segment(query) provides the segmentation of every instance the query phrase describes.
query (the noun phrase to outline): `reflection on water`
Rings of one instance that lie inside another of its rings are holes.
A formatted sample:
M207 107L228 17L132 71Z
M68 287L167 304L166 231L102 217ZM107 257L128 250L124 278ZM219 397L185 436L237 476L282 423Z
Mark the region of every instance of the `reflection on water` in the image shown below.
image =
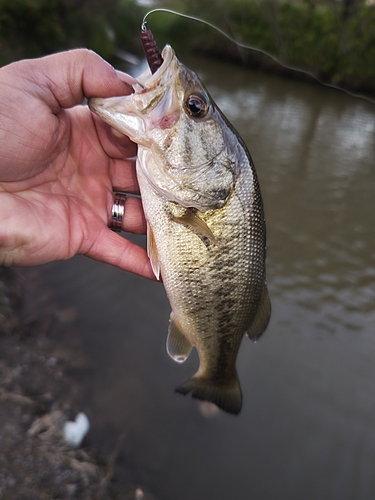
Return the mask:
M238 357L238 369L244 394L244 408L237 418L220 413L210 420L204 417L193 400L174 394L172 389L191 375L198 363L195 357L182 366L174 364L164 352L169 309L162 286L80 257L66 263L58 263L22 272L32 278L28 308L42 310L47 307L79 311L73 325L93 366L82 407L91 419L94 437L109 454L120 434L126 434L119 462L130 464L134 481L146 486L162 500L293 499L371 499L375 490L375 253L374 167L375 147L375 107L335 91L258 74L235 66L196 60L188 64L198 70L216 101L247 142L258 171L265 204L268 235L268 281L273 307L271 322L266 334L256 345L244 340ZM62 344L71 333L67 327Z

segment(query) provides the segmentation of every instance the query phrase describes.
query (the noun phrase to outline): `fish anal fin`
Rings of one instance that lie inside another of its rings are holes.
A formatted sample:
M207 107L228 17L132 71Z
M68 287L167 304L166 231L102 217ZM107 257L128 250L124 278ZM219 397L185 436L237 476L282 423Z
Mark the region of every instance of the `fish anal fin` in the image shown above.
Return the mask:
M213 379L206 378L197 374L180 386L175 389L176 392L185 395L191 393L192 397L201 400L211 402L224 411L228 413L236 415L240 413L242 405L242 395L237 373L235 372L233 377L229 380L224 382L219 382Z
M211 230L205 222L191 209L187 209L185 213L181 216L173 216L172 219L175 222L183 225L187 227L197 234L202 237L208 238L211 243L218 244L215 237Z
M161 279L160 278L160 265L157 250L156 244L153 232L151 227L148 222L147 225L147 253L150 260L151 266L157 280Z
M261 300L255 316L246 333L251 340L255 342L258 340L265 330L269 322L270 317L271 313L271 305L269 297L268 290L265 283L264 287Z
M192 345L183 333L177 324L175 319L173 313L171 313L169 326L168 330L167 345L167 351L171 358L177 362L181 363L185 361L189 355L192 349Z

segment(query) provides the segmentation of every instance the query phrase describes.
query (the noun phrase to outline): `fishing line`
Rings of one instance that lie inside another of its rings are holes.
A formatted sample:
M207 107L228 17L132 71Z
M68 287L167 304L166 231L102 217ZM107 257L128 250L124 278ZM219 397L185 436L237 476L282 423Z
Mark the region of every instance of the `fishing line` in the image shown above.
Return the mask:
M236 40L221 29L208 21L191 15L185 14L166 8L155 8L146 13L143 19L141 26L142 31L146 31L147 18L152 14L158 12L162 12L171 14L185 18L190 20L197 21L214 29L237 46L244 49L253 51L264 55L272 60L285 69L302 74L311 78L319 84L332 89L340 91L352 97L364 100L375 105L375 101L369 97L350 91L339 86L322 80L315 74L307 70L302 69L292 65L286 64L270 53L260 48L248 44L244 44Z

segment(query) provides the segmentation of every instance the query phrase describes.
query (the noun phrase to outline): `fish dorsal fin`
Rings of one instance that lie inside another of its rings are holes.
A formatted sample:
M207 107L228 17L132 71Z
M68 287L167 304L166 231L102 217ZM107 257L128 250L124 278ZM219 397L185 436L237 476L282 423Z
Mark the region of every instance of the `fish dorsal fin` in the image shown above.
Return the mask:
M265 330L268 324L270 318L271 310L271 305L268 292L267 286L265 283L264 287L261 300L254 318L246 333L252 341L256 342Z
M171 358L180 363L184 362L190 354L192 348L192 344L190 342L181 331L175 320L172 312L170 316L170 321L168 330L167 347L167 351Z
M185 213L181 216L177 217L172 217L172 220L177 223L181 224L188 227L195 233L201 236L208 238L211 243L216 243L215 237L210 229L206 223L201 219L198 216L193 210L187 209Z
M157 250L156 243L155 241L153 232L148 222L147 224L147 253L150 260L151 266L153 271L155 275L158 280L160 279L160 265Z

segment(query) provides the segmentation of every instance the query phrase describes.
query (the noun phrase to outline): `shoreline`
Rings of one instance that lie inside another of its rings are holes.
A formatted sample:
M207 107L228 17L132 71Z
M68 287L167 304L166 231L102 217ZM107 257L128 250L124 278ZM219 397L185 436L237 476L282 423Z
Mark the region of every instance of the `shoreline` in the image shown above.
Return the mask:
M343 5L325 0L309 1L289 0L268 0L264 2L233 0L230 5L220 2L188 0L183 5L175 0L170 0L165 6L202 19L217 27L239 42L268 53L287 66L294 67L315 75L321 81L347 91L375 98L375 5L368 3L359 4L352 1L350 10ZM86 47L96 52L112 64L122 60L121 55L143 57L140 39L140 25L143 17L149 9L141 6L136 0L114 0L109 7L103 4L87 19L87 11L90 7L90 0L84 0L72 11L67 8L63 0L58 0L47 15L42 0L37 0L33 6L25 0L21 0L15 5L9 1L0 8L0 43L3 49L0 58L0 66L16 60L37 57L79 47ZM299 80L311 81L311 78L281 67L271 59L255 51L240 48L212 28L198 22L160 12L147 18L147 26L152 32L160 49L168 42L178 53L199 54L225 60ZM35 23L30 23L30 19L35 19Z
M109 500L119 498L126 500L153 500L152 496L137 485L118 481L116 474L116 450L109 456L103 456L91 440L90 432L77 449L69 445L64 441L63 426L67 420L73 420L80 411L80 371L85 372L85 361L71 363L69 357L74 358L74 353L67 352L59 357L55 355L56 347L49 337L49 332L54 326L49 316L22 319L23 286L19 274L12 269L0 267L0 468L0 499L26 498L30 500L40 500L53 498L83 500Z

